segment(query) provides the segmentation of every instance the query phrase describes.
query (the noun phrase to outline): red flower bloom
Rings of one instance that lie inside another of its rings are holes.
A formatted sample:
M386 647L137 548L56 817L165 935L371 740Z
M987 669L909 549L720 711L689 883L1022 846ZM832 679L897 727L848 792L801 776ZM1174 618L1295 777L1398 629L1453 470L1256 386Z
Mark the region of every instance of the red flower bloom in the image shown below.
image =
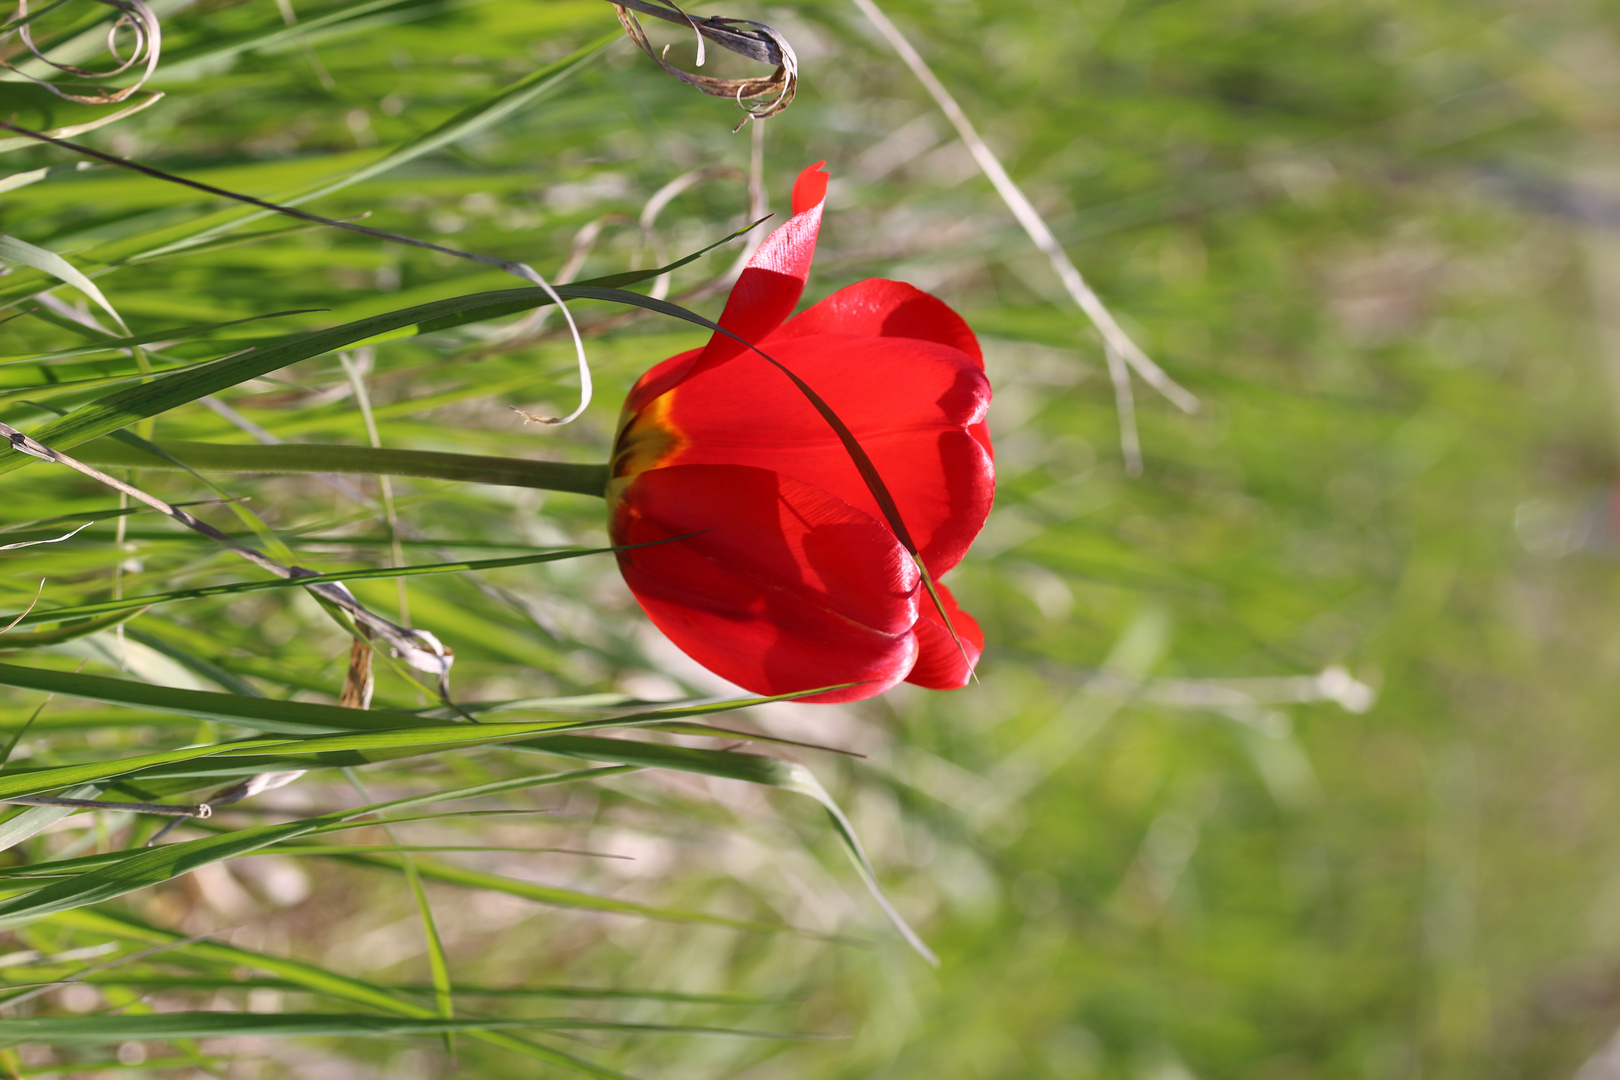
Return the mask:
M704 348L673 356L645 373L629 394L620 419L608 495L610 535L615 546L682 538L617 554L624 578L647 615L680 648L713 672L756 693L777 694L851 682L861 684L809 699L830 702L871 697L904 680L940 690L964 686L983 646L980 628L938 587L962 646L952 639L905 551L834 430L784 372L731 338L716 332ZM844 289L790 319L813 258L828 177L817 164L801 173L793 191L794 216L766 239L733 288L718 324L757 346L813 388L857 437L891 494L925 565L936 579L958 563L987 518L995 475L985 414L991 395L977 341L965 322L944 303L904 283L871 278Z

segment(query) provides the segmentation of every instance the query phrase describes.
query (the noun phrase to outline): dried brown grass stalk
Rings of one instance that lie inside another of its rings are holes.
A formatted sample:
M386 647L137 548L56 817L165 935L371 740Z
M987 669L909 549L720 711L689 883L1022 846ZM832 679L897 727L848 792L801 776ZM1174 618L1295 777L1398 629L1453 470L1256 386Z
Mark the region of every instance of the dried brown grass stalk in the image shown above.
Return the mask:
M110 70L100 71L52 60L35 43L32 32L32 19L27 0L18 0L16 16L0 30L0 45L13 34L17 35L33 58L55 70L79 79L95 80L116 78L140 65L141 71L133 84L119 89L89 88L89 93L72 93L50 82L31 75L1 57L0 66L22 75L61 98L82 104L101 105L122 102L140 90L156 70L161 53L161 24L155 12L142 0L96 0L120 12L108 29L106 49L116 63ZM117 37L125 29L134 35L126 56L122 54Z
M704 17L688 15L671 0L613 0L617 15L629 38L663 69L681 81L711 95L734 100L747 114L738 126L773 116L787 108L795 96L798 76L798 58L784 37L766 24L720 16ZM772 75L742 79L707 76L679 69L664 59L668 49L655 50L636 16L637 12L691 28L697 36L697 67L705 64L705 38L730 52L777 65Z

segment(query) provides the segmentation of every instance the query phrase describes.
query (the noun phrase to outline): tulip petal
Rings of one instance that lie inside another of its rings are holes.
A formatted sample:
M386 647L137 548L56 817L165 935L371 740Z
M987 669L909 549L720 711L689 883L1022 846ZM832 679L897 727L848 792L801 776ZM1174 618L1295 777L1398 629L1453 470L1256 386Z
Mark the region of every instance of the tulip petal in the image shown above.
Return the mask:
M801 297L813 257L821 223L828 174L817 172L825 162L804 169L794 187L794 215L767 237L749 261L729 295L718 325L751 344L758 345L788 318ZM710 369L746 351L746 346L729 336L716 332L692 365L688 374Z
M628 394L621 413L621 429L629 422L633 422L636 415L659 397L670 390L686 375L688 366L701 353L702 349L694 349L673 356L655 365L639 378Z
M935 342L961 350L983 370L983 357L977 338L964 320L942 301L906 283L884 279L867 279L838 291L792 318L777 331L776 339L831 333L876 337L905 338Z
M943 584L936 582L935 587L950 617L951 626L956 632L956 638L952 637L931 601L922 602L919 618L914 629L919 645L919 657L906 681L931 689L947 690L959 688L967 684L983 650L984 636L975 619L959 609L953 596Z
M763 468L726 464L661 467L637 475L618 496L609 528L615 545L658 543L617 553L624 578L649 618L682 650L711 671L756 693L778 694L849 682L861 684L806 700L843 701L874 696L905 678L915 661L920 576L885 524L824 490Z
M796 215L804 213L821 204L825 199L830 177L828 173L822 171L825 161L821 161L801 171L795 182L791 197L792 212Z
M984 523L993 499L994 462L973 429L981 428L990 397L990 386L974 360L953 347L921 339L822 334L772 339L769 352L813 387L840 417L870 457L890 492L926 566L938 576L957 564ZM661 462L679 464L748 462L820 487L882 521L881 511L836 433L784 375L760 359L744 357L720 370L690 376L627 429L626 444L640 444L647 425L662 424L669 435L658 444L669 448Z

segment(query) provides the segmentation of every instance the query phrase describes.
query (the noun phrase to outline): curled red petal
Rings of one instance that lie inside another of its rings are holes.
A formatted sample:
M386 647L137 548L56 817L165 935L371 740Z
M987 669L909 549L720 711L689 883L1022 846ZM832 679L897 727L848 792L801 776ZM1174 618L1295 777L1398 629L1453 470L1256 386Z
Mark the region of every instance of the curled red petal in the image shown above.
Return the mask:
M965 686L982 653L984 642L982 630L974 619L958 607L954 598L944 585L936 581L935 586L950 616L951 625L956 631L957 639L953 639L927 592L920 592L920 614L914 630L919 643L919 656L906 681L931 689L948 690Z
M816 247L828 177L817 164L802 171L794 188L794 215L767 237L749 261L729 295L718 325L752 344L759 345L789 317L802 294ZM692 365L689 374L714 367L746 351L746 346L726 334L715 333Z
M776 338L834 333L876 337L908 338L944 344L965 353L983 370L983 355L976 337L965 321L944 302L904 282L882 279L866 279L836 292L792 318L777 331Z
M822 334L773 338L769 352L819 392L870 455L931 573L942 574L958 563L989 514L994 492L994 468L983 426L991 388L975 361L953 347L922 339ZM720 369L692 375L658 402L656 410L634 420L620 444L644 444L650 427L659 426L657 442L667 464L748 462L818 486L881 520L881 511L835 432L782 373L758 358L742 357Z
M830 178L828 173L821 171L827 162L823 160L801 171L794 185L791 202L793 213L797 215L806 212L824 201Z
M844 701L874 696L903 679L913 666L918 645L911 629L918 616L919 576L913 563L883 523L823 490L763 468L737 465L683 465L642 472L618 494L609 524L615 545L658 543L617 553L624 578L649 618L683 651L714 673L759 694L781 694L841 683L861 684L807 700Z

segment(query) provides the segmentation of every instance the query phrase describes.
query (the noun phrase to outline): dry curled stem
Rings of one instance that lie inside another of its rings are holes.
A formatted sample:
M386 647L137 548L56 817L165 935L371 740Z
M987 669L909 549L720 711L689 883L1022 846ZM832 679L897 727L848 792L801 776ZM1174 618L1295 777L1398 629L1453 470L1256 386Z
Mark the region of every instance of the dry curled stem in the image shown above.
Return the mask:
M793 49L782 35L764 23L718 16L704 17L688 15L671 0L613 0L619 19L629 37L666 72L705 93L734 100L747 114L738 127L750 120L766 119L784 110L795 96L799 65ZM637 12L691 28L697 36L697 67L705 63L704 38L734 53L777 66L771 76L737 79L696 74L673 66L665 58L666 50L655 50L636 16Z
M34 42L27 0L18 0L16 17L0 28L0 45L15 32L32 57L51 68L79 79L95 80L116 78L135 68L140 68L136 81L129 86L113 89L99 87L85 88L87 93L73 93L49 82L30 75L1 57L0 67L17 72L65 100L92 105L114 104L124 101L140 90L155 72L161 52L161 24L155 12L142 0L95 0L118 11L119 15L108 28L106 49L116 63L111 69L103 71L57 62L45 54ZM119 34L127 31L133 39L124 46L119 45Z

